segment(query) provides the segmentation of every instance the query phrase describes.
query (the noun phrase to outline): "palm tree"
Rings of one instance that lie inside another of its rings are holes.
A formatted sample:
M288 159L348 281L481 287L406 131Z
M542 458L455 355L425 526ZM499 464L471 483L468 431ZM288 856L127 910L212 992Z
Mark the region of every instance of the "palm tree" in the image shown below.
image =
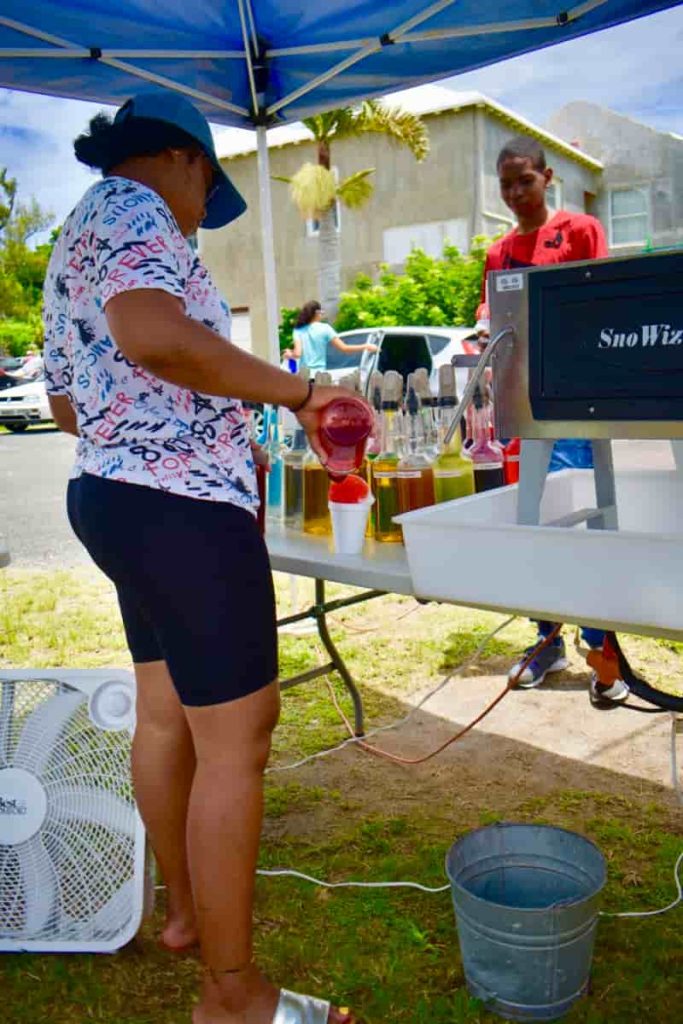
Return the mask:
M430 151L426 125L418 116L398 108L387 107L375 99L363 103L359 108L343 107L303 119L317 145L317 163L306 162L291 178L275 177L289 184L290 196L304 219L315 218L319 223L319 298L330 320L335 320L341 288L340 241L335 219L335 207L338 201L351 210L361 207L373 195L374 185L370 179L375 168L361 170L338 182L332 170L330 150L332 141L374 133L384 134L397 143L408 147L418 161L422 161Z

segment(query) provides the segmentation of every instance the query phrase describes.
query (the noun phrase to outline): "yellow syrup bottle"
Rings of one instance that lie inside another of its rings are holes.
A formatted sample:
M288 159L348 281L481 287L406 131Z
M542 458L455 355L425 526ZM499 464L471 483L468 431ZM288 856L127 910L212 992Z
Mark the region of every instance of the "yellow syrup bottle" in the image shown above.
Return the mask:
M463 454L460 424L447 444L445 439L449 429L458 403L454 367L449 364L439 367L438 424L439 430L440 452L433 464L436 503L440 503L475 494L474 474L473 462Z
M382 398L382 425L380 451L371 464L372 488L375 499L375 539L380 542L402 543L402 531L400 525L393 522L393 517L400 513L397 475L402 443L402 416L400 406L403 388L403 379L396 371L388 371L384 376Z

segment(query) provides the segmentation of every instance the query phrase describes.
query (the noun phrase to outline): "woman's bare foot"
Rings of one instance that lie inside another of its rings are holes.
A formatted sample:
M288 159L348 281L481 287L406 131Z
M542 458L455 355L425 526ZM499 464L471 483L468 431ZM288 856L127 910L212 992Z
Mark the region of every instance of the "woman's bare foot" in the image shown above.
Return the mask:
M193 1013L192 1024L272 1024L279 998L279 989L267 980L255 966L251 966L236 974L227 974L217 978L213 975L206 973L200 1001ZM328 1017L328 1024L356 1024L353 1015L332 1008Z

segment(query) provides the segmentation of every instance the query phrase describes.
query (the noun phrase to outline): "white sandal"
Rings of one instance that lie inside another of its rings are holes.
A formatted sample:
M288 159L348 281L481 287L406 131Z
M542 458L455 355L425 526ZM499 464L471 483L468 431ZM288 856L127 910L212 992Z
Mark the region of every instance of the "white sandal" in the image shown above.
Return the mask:
M310 996L292 992L285 989L281 989L278 1003L272 1024L327 1024L329 1014L331 1006L329 1002Z

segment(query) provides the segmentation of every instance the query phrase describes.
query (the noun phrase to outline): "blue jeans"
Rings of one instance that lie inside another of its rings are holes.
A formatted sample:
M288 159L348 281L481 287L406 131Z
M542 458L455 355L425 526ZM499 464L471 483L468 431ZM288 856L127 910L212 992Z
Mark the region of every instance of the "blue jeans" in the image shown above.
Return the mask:
M556 441L550 463L549 473L571 468L578 469L588 469L593 468L593 455L592 442L588 440L569 439ZM581 635L584 642L591 647L602 647L605 631L590 627L581 627ZM541 621L537 623L539 636L548 636L556 624L548 621Z

